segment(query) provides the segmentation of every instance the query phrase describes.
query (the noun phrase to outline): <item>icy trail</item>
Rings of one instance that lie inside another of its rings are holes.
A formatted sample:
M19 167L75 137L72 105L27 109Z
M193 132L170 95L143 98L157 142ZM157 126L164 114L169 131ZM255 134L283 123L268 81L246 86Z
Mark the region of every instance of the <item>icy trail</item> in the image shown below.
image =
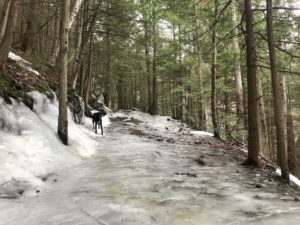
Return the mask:
M47 191L36 197L27 197L16 200L0 199L0 224L7 225L117 225L143 225L216 225L233 224L298 225L300 220L300 203L294 200L298 193L256 170L244 168L238 164L241 162L222 149L216 149L208 144L213 140L208 136L202 138L180 134L177 129L181 129L187 133L188 129L174 121L167 121L165 117L151 117L141 113L134 113L134 119L130 118L133 114L129 113L120 113L116 119L105 131L105 137L94 135L95 139L99 141L99 149L92 159L86 159L81 163L72 168L63 170L51 176L46 181ZM205 165L201 165L196 161L201 157ZM198 140L199 144L194 144ZM141 118L144 122L140 123Z

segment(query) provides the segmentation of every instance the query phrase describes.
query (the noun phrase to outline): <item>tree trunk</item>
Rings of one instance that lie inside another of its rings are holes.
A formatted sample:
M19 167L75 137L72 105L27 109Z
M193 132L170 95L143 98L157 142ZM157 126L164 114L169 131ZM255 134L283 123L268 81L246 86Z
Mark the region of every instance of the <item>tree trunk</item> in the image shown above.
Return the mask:
M110 88L111 70L111 52L110 54L111 48L110 33L109 29L107 32L106 39L107 56L106 67L105 82L104 93L105 93L104 104L108 107L109 107L110 101L110 94L111 96Z
M232 38L233 49L234 57L235 55L234 63L235 78L236 94L236 111L237 117L242 118L244 117L244 106L243 89L240 60L240 48L237 36L238 34L238 30L237 28L238 24L237 15L237 11L235 3L232 3L232 18L233 28L235 29L234 32L235 37Z
M6 27L8 16L9 11L10 7L11 0L5 0L1 11L0 24L0 43L4 35L6 28Z
M21 4L20 5L18 9L18 21L20 21L20 30L18 36L18 37L20 41L20 44L23 39L24 39L24 35L25 31L24 31L26 27L26 20L24 19L24 15L25 13L24 12L25 4L27 4L27 0L19 0L19 3L17 4ZM14 39L18 38L16 36L18 35L15 35Z
M150 111L152 107L152 100L151 83L151 68L150 51L150 42L151 42L149 34L149 23L150 22L146 21L144 23L144 27L145 37L144 35L145 42L144 46L145 50L146 66L147 87L148 97L148 111L150 114Z
M201 46L200 48L201 44L199 41L196 44L195 48L197 56L196 72L196 76L198 80L199 84L199 107L198 111L199 123L199 128L202 130L206 130L206 119L204 103L203 92L203 82L202 65L202 61ZM197 29L196 33L196 37L200 36L200 29L201 27L199 18L197 18L196 17L195 24L195 25ZM199 4L195 4L198 1L194 1L195 6L195 13L197 17L200 10L199 9Z
M277 139L277 152L279 163L281 169L282 177L289 182L289 174L287 152L287 125L286 110L287 108L286 103L286 99L284 87L284 81L283 76L278 75L277 70L277 63L275 47L275 43L273 37L273 17L272 0L266 0L267 8L267 32L269 51L272 81L272 86L274 101L274 110L275 120Z
M266 117L265 113L264 100L263 96L264 96L262 88L262 86L260 78L258 76L257 84L258 96L257 100L258 106L258 111L260 120L259 121L259 125L261 141L261 153L266 157L271 159L271 150L270 152L268 129Z
M88 22L87 24L88 16L88 1L85 1L83 7L83 13L81 23L82 23L81 28L81 32L78 33L77 42L77 48L75 53L76 57L74 64L73 74L72 85L72 90L75 90L76 88L78 78L79 74L79 67L80 63L77 62L79 62L83 63L82 57L86 44L88 41L88 35L90 31L87 30L87 28ZM77 49L79 49L78 53L77 50Z
M117 88L118 98L118 109L124 109L124 104L123 99L124 101L123 92L123 84L124 86L122 76L121 74L118 74Z
M89 51L88 68L87 81L87 85L85 95L85 104L87 107L89 100L90 92L90 88L92 73L93 54L93 48L92 50L93 42L93 31L91 31L90 36Z
M289 169L292 174L297 175L297 166L296 153L295 148L296 150L295 138L293 121L292 108L291 95L289 86L289 82L287 83L288 89L288 95L287 114L287 124L288 150L288 165Z
M0 67L3 67L4 65L7 61L8 56L13 40L13 33L15 30L16 25L17 21L18 1L19 0L11 0L8 16L7 21L5 32L0 44Z
M39 3L35 0L31 0L30 3L30 7L29 12L27 16L27 26L24 39L23 42L23 48L25 51L29 51L33 53L34 54L38 52L39 44L39 28L40 30L38 11L38 5Z
M295 147L296 149L294 127L293 123L292 106L290 100L289 100L287 112L287 128L288 146L288 163L289 169L292 174L296 175L297 171L297 165L296 154Z
M199 81L199 91L200 95L199 100L199 128L202 130L206 130L206 117L204 104L203 91L203 85L202 62L202 58L200 50L200 48L198 45L198 54L196 70L196 75Z
M259 164L258 156L261 149L261 139L260 134L259 123L260 119L258 109L259 111L258 100L259 96L258 91L258 80L256 60L256 55L255 42L253 22L253 16L252 5L251 0L244 0L245 9L246 27L246 36L247 58L247 77L248 99L248 157L244 164L249 165L258 166Z
M140 109L145 112L147 111L147 93L147 79L144 78L144 74L142 72L142 66L140 63L138 67L139 85L139 93L140 105Z
M213 47L212 54L211 73L212 77L211 78L211 102L212 120L214 132L214 137L219 138L220 138L219 128L217 118L217 110L216 103L217 105L216 92L216 86L217 66L217 51L216 42L217 44L216 35L216 31L214 26L212 33L212 49ZM215 0L215 16L217 15L218 11L218 0Z
M81 62L80 65L80 95L82 98L83 100L84 98L84 90L85 84L84 86L85 74L85 68L83 62Z
M57 61L57 57L59 52L60 45L59 47L60 33L60 11L58 7L54 10L56 10L54 22L53 27L53 40L51 50L51 55L49 61L50 65L55 66Z
M225 128L225 133L228 137L228 135L230 132L230 122L228 118L229 118L230 114L230 100L228 90L225 89L224 92L224 112L225 114L224 118ZM224 81L224 85L225 87L229 87L230 85L230 81L227 74L225 74Z
M78 73L77 77L78 76L80 76L80 88L82 85L82 72L83 60L79 58L79 53L77 50L81 48L82 44L82 39L84 31L85 13L85 8L84 6L80 12L79 10L79 18L77 22L76 20L75 30L74 45L76 50L75 51L73 54L73 58L74 58L72 66L72 89L74 90L76 86L76 82L74 86L74 79L75 81L75 78L77 83L76 73ZM82 95L79 96L83 97ZM79 69L78 70L78 71L75 70Z
M68 25L69 27L68 26L69 30L70 30L72 26L79 11L82 3L84 1L82 0L76 0L76 1L73 8L72 12L70 16Z
M152 102L151 113L152 115L156 115L158 112L158 100L157 81L157 49L156 30L156 25L155 12L153 12L154 16L153 21L153 51L152 70L153 75L152 78Z
M273 129L273 114L272 112L274 111L272 99L272 95L271 84L269 84L268 87L268 114L267 112L268 116L267 120L268 128L268 138L270 154L270 159L274 162L276 162L276 154L274 149L273 149L275 145L274 146Z
M61 29L60 45L59 76L59 105L58 128L58 134L63 144L68 145L68 128L67 105L67 86L68 64L68 48L69 42L68 44L69 30L69 16L70 4L70 0L63 0L62 11L62 17L60 29Z
M71 16L69 12L68 24L67 25L69 30L70 30L74 22L80 8L83 1L84 0L76 0L74 7L72 11ZM57 57L59 54L60 56L59 50L61 49L59 45L57 43L54 48L54 50L50 60L50 63L54 65L56 64L58 58ZM59 39L61 39L61 33L59 33Z
M50 8L53 8L49 5L51 4L47 4L47 8L46 21L47 26L46 27L45 35L43 39L43 48L41 49L42 51L47 53L47 55L50 51L49 45L50 47L49 41L50 43L49 38L49 32L51 25L51 21L49 17L50 17Z

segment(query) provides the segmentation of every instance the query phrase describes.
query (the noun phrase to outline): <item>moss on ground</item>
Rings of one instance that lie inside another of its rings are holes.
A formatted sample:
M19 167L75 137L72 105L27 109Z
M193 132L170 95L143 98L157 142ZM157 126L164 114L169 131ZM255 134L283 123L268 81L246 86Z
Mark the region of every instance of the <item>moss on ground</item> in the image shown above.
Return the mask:
M27 93L31 91L36 90L47 95L51 100L54 97L46 79L41 75L37 75L25 69L17 64L13 62L8 62L4 69L0 70L0 96L3 97L9 104L9 97L16 99L22 99Z
M3 96L7 91L9 84L9 82L7 78L1 70L0 72L0 95Z

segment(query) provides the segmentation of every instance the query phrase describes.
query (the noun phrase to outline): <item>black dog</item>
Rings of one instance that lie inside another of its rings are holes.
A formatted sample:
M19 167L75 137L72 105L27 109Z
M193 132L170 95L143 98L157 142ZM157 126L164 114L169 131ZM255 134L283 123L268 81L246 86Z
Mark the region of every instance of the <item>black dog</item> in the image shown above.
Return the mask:
M95 133L97 134L97 124L101 129L101 135L103 135L102 117L106 115L106 113L103 109L102 111L98 112L92 114L92 119L93 129L95 129Z

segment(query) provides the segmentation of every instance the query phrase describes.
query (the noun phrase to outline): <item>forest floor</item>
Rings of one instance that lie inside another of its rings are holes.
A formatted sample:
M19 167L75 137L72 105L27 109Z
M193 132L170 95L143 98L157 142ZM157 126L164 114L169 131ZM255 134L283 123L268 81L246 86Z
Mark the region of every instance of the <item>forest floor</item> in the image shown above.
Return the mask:
M0 224L7 225L68 225L116 225L120 224L129 225L135 224L180 225L217 225L232 224L299 225L300 211L299 192L295 189L282 183L267 171L244 167L240 165L243 159L243 154L238 151L236 147L229 146L205 134L192 135L191 130L183 124L165 117L151 116L138 112L121 112L114 115L111 124L106 128L104 136L93 134L90 126L86 127L91 136L99 142L99 147L93 158L86 159L76 166L62 170L50 175L45 181L47 185L46 191L35 197L24 197L16 200L0 199Z

